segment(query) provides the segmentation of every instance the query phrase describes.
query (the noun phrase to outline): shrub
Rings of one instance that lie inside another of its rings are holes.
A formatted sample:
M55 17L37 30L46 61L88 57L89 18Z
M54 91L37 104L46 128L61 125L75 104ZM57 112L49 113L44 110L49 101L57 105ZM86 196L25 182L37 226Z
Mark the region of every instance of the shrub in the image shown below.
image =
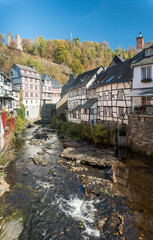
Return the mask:
M18 135L19 135L24 127L24 122L20 116L17 116L15 126L15 134Z
M102 143L102 144L106 145L109 144L110 140L109 142L110 138L110 134L109 130L104 126L102 125L98 125L96 126L95 126L92 132L92 139L93 143L98 144Z
M24 121L25 119L25 107L23 103L21 101L20 104L20 108L16 110L19 117Z
M95 144L101 144L106 145L110 144L110 138L112 134L110 130L104 126L102 125L93 126L86 124L78 124L70 122L64 122L56 117L57 116L54 116L51 123L51 128L54 128L58 130L58 132L63 134L67 136L72 139L78 140L81 139L87 141L92 142Z

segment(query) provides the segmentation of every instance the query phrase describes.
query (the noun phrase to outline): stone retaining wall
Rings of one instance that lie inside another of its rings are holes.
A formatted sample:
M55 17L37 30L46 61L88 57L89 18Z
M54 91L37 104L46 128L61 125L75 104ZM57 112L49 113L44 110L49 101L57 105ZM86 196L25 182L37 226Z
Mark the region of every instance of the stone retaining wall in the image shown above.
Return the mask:
M138 151L143 152L148 155L153 155L153 116L141 115L129 115L129 130L128 145L134 149Z

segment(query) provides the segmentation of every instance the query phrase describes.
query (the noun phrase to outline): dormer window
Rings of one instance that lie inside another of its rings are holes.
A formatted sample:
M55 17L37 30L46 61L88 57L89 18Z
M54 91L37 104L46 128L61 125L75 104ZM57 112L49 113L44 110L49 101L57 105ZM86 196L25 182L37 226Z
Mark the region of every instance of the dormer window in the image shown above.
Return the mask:
M145 56L147 57L148 56L152 56L153 54L153 48L149 48L145 50Z

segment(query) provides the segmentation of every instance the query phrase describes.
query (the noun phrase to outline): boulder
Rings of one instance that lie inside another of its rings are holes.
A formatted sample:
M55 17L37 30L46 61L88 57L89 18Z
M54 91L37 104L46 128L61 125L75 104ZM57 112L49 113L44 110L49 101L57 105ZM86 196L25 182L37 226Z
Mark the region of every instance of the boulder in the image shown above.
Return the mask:
M4 180L3 176L0 176L0 198L6 191L7 193L10 189L9 188L9 184L6 184L8 183Z

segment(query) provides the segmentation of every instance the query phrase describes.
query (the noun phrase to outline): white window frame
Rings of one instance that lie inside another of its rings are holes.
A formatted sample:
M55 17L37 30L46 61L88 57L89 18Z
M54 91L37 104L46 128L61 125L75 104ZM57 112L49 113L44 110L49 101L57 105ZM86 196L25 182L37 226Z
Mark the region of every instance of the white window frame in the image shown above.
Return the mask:
M142 80L147 78L151 78L151 66L146 66L148 67L142 67L141 70L141 76Z

